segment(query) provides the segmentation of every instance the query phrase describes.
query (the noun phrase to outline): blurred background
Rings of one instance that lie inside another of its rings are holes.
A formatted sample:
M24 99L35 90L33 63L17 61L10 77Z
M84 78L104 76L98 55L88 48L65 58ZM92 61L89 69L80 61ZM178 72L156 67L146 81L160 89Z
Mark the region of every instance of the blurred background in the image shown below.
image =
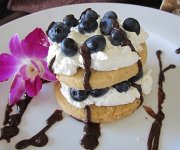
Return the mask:
M169 9L169 8L173 6L170 6L172 3L174 8L174 2L178 1L180 0L0 0L0 25L2 25L8 22L23 16L31 13L46 9L59 6L74 4L78 3L97 2L106 2L123 3L139 5L156 8L157 9L158 9L163 6L161 5L167 1L168 7L167 11L173 11Z

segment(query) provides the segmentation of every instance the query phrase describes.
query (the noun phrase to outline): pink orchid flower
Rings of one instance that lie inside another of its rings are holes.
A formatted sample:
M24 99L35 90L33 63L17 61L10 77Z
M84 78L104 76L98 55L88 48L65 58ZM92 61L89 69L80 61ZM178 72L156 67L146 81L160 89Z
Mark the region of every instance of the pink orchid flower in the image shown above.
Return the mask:
M41 78L45 80L51 81L55 81L56 80L55 75L50 72L47 66L47 61L46 63L43 59L47 56L48 52L49 45L48 39L44 32L40 28L36 28L30 33L21 41L20 40L17 34L13 36L12 37L9 42L9 47L11 55L6 53L4 53L0 54L0 82L5 81L12 77L14 78L10 89L9 100L9 104L13 106L16 102L20 100L24 93L28 93L26 94L31 97L36 96L42 87L42 82Z

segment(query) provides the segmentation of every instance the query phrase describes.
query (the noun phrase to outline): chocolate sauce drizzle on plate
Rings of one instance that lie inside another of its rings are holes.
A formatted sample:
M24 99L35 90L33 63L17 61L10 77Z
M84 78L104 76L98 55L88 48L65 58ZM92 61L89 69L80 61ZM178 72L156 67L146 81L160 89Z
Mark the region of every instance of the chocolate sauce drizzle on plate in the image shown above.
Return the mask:
M164 103L165 97L166 96L163 89L163 82L165 82L165 78L164 73L169 70L172 69L174 69L176 66L172 64L167 67L163 69L162 67L162 63L161 56L162 51L158 50L156 53L159 63L159 68L160 68L158 84L159 85L158 90L158 112L156 113L153 111L151 107L144 106L144 107L146 111L151 117L155 119L155 120L152 125L150 131L147 144L148 150L158 150L159 144L159 140L161 131L162 123L165 117L165 115L162 110L162 104Z
M100 129L100 124L98 123L94 123L90 121L91 119L91 114L90 107L88 106L85 107L86 114L86 118L87 122L85 123L84 130L84 135L81 141L80 142L80 143L84 148L89 150L93 150L97 147L99 143L98 138L99 138L101 134Z
M176 54L180 54L180 48L178 48L177 50L176 48L176 52L175 50Z
M4 127L2 128L1 129L1 135L0 140L5 140L9 143L11 139L12 138L17 135L18 135L19 131L18 125L22 122L21 121L22 117L27 108L33 97L30 97L26 94L24 94L24 98L16 103L16 105L12 105L7 104L5 112L4 120L3 123ZM11 115L12 111L12 108L15 106L17 107L16 113ZM43 84L48 83L49 83L49 81L42 79L41 79Z
M86 91L90 91L91 89L90 83L89 82L91 74L90 68L91 64L91 57L90 52L86 44L85 45L85 41L80 48L80 54L82 55L84 68L85 70L84 77L84 81L83 86L84 84L84 88Z
M9 115L11 114L13 105L8 105L6 106L4 122L3 123L4 127L2 128L1 129L1 135L0 140L5 140L9 143L11 138L12 138L18 134L19 132L19 130L18 125L20 124L22 117L24 113L27 108L27 107L32 99L32 97L29 97L26 93L24 96L24 99L21 100L16 103L17 109L17 110L16 114Z
M63 119L62 115L62 111L60 110L56 110L47 120L47 125L38 133L32 137L33 138L23 140L17 143L15 147L17 148L15 149L24 149L31 145L33 146L40 147L45 146L48 142L48 137L45 133L46 131L50 129L50 126L51 128L53 124L54 125L57 121L61 121Z

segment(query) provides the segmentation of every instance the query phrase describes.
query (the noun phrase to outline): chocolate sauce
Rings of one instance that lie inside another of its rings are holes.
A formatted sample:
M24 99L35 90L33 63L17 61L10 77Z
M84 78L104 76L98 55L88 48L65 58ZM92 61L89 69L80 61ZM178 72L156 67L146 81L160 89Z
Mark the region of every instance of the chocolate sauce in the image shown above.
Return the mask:
M91 116L90 107L88 106L85 107L86 115L86 120L87 120L84 127L84 135L80 143L84 148L89 150L93 150L97 147L99 143L98 138L99 138L101 134L100 129L100 124L98 123L94 123L89 120L91 120Z
M62 115L62 111L60 110L56 110L47 120L47 125L38 133L34 136L32 138L23 140L17 143L15 147L17 148L15 149L24 149L31 145L34 146L38 147L42 147L46 145L48 142L48 137L45 133L46 131L50 129L50 126L51 128L53 124L54 125L57 121L61 121L63 119Z
M3 125L5 126L8 122L9 120L10 114L12 111L12 109L13 105L11 105L7 104L6 107L4 119Z
M56 54L51 60L49 65L49 69L53 74L53 68L52 68L54 63L56 59Z
M143 69L141 60L138 60L137 64L138 66L138 72L135 76L130 79L132 83L133 82L136 82L139 77L140 79L143 75ZM136 52L139 56L139 54L135 49L130 40L126 37L123 38L125 38L123 42L122 41L122 46L129 46L132 52Z
M135 83L131 83L132 86L136 88L139 92L140 93L140 97L141 103L139 106L139 108L141 104L142 106L142 104L144 100L143 96L142 91L141 85Z
M175 50L176 54L180 54L180 48L178 48L177 50L176 48L176 52Z
M161 134L162 121L164 120L165 116L165 115L162 110L162 104L164 103L165 97L166 96L163 89L163 82L165 82L165 78L164 73L167 71L176 67L175 65L170 65L167 67L163 69L162 70L162 66L161 55L162 51L158 50L156 53L159 63L159 68L160 68L158 84L159 85L158 90L158 111L156 114L150 107L144 106L144 108L149 115L155 119L155 120L152 125L150 131L147 144L148 150L158 150L159 144L160 132Z
M16 114L14 114L10 115L12 111L12 107L14 106L8 105L6 107L5 116L3 124L4 126L5 127L1 128L1 135L0 140L5 140L9 143L11 138L12 138L18 134L19 133L19 129L18 126L20 123L23 115L26 109L32 98L33 97L29 97L26 93L24 96L24 99L21 100L16 103L17 109Z
M114 20L113 24L113 28L120 29L119 26L119 24L117 20Z
M80 48L80 53L83 59L83 64L85 69L84 78L84 83L83 81L84 88L86 91L90 91L91 89L90 83L89 82L91 74L90 68L91 64L91 57L90 52L86 44L84 42L83 44Z

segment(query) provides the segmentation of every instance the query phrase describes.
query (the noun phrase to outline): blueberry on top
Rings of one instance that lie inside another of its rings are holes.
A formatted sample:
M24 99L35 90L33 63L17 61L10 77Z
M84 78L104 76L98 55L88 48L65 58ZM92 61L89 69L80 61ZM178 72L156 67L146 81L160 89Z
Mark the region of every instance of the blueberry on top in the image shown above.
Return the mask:
M46 31L47 36L49 31L53 26L54 26L55 22L54 21L50 23L47 30Z
M105 13L103 17L104 18L110 19L117 20L117 18L118 18L116 13L112 11L109 11Z
M54 22L53 24L52 22L48 28L47 34L50 39L54 42L60 43L61 41L67 37L70 31L69 27L64 24L65 23L59 22Z
M81 34L87 33L91 33L95 31L97 29L98 25L97 21L92 19L84 19L86 20L81 20L81 21L78 26L78 29Z
M126 36L126 32L121 29L113 29L111 33L109 38L112 45L117 46L121 45L122 41L126 38L127 34Z
M122 82L117 84L113 86L118 92L124 92L128 91L128 90L130 87L131 86L131 82L129 81L124 81Z
M118 24L117 20L111 19L107 19L103 18L100 23L100 27L101 33L105 35L109 35L113 29L115 26L115 28L119 28L119 24Z
M132 18L128 18L124 20L123 24L123 28L128 31L133 32L135 32L138 36L140 32L140 25L138 21L136 19Z
M94 36L93 36L86 40L85 42L87 46L90 50L91 53L94 53L99 51L103 51L106 45L106 38L105 40L104 36L100 35L96 35Z
M74 27L78 25L78 20L74 17L75 16L71 14L66 16L63 18L63 23L69 27L69 28Z
M91 19L96 20L98 19L98 15L95 11L90 8L89 8L85 10L80 17L81 20Z
M77 44L73 39L69 38L65 38L61 43L61 49L64 54L65 55L69 57L71 57L75 55L78 51L78 47Z
M99 97L104 95L108 92L109 88L106 88L102 89L95 89L91 91L90 90L90 95L93 97Z
M84 101L88 96L89 94L87 91L83 90L79 90L71 88L70 89L70 95L73 99L74 100L80 102Z

